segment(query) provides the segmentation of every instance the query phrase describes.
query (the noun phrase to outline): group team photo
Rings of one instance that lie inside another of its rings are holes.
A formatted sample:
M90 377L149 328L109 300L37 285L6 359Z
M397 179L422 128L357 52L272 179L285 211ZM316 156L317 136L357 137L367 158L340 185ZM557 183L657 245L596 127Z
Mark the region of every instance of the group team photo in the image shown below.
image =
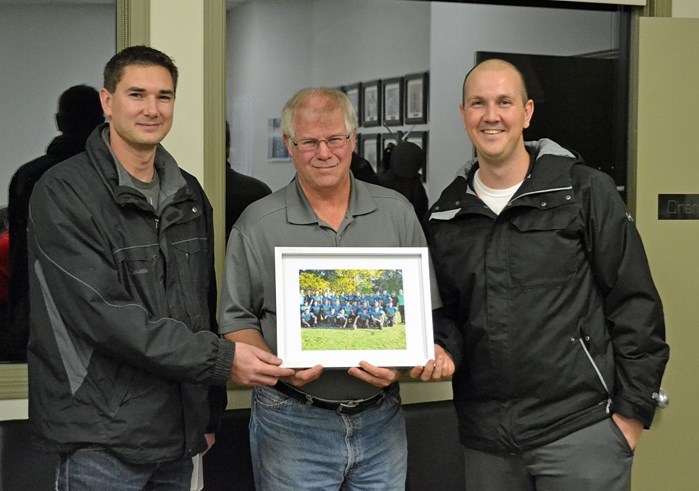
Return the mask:
M405 330L405 303L402 270L302 270L299 275L300 290L299 297L300 323L302 330L302 346L304 350L311 349L404 349L406 341ZM349 336L347 332L338 335L338 331L386 331L376 336L360 333Z

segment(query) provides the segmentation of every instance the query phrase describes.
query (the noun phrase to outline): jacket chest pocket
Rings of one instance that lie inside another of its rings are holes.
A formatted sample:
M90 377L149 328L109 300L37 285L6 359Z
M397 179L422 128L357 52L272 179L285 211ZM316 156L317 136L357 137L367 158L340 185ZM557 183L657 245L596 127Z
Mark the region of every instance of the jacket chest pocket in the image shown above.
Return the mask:
M177 278L177 282L171 284L169 292L171 307L174 316L185 321L193 331L197 331L206 326L208 322L207 308L207 298L209 283L208 240L202 238L193 238L172 243L170 249L171 256L168 268L168 277Z
M531 209L511 219L512 231L508 245L508 267L511 278L515 284L524 287L532 287L562 284L570 281L578 269L579 263L584 254L580 231L576 221L577 211L576 206L565 205L547 210Z
M151 245L135 246L119 250L114 253L114 258L116 262L121 283L133 298L143 304L152 315L162 315L167 312L167 308L163 301L164 297L160 294L154 293L163 291L163 262L158 244L149 244Z

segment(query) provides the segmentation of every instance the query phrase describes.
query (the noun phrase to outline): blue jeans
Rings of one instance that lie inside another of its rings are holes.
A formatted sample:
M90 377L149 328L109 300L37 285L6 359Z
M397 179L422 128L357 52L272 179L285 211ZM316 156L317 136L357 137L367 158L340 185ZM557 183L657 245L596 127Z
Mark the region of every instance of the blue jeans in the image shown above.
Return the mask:
M191 457L184 458L176 461L154 464L133 464L122 461L103 448L84 448L69 454L62 455L56 472L56 491L141 491L145 490L190 491L192 470L193 466Z
M251 451L256 489L260 491L331 491L379 491L404 490L407 470L407 441L403 414L397 387L371 407L355 415L341 415L334 411L305 405L269 387L259 387L254 390L250 426Z

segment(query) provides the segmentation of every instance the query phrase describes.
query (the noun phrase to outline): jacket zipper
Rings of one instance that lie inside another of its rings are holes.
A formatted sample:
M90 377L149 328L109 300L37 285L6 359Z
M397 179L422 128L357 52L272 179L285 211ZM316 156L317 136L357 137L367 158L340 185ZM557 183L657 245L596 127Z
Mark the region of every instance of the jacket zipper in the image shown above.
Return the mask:
M606 408L606 413L610 415L610 406L612 401L610 392L606 383L599 369L595 363L584 342L581 336L579 341L584 351L596 373L604 388L607 395Z
M544 193L560 191L568 190L572 190L574 188L571 186L566 186L568 187L555 188L539 190L537 190L525 193L522 194L513 198L510 202L511 203L518 199L526 196Z
M610 414L610 408L612 401L611 395L607 385L599 369L593 359L582 338L579 339L581 346L597 375L605 391L607 397L605 410L606 414ZM559 191L572 190L574 186L565 186L567 187L554 188L543 190L539 190L521 194L512 199L509 204L511 205L515 200L526 196Z

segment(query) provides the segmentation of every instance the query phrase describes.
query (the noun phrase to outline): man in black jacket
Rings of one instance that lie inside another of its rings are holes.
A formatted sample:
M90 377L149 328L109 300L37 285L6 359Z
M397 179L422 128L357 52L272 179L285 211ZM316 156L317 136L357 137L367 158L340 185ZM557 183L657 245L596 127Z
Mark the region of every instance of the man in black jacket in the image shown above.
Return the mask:
M454 360L453 391L459 422L460 440L464 446L467 489L524 491L565 489L628 490L633 454L643 428L650 426L669 350L666 342L662 306L652 280L640 237L611 179L550 140L524 143L523 130L528 127L534 110L520 71L503 60L488 60L473 68L464 81L461 115L477 154L446 189L427 214L426 229L444 306L434 312L435 339Z
M53 139L46 150L46 154L21 166L15 173L10 183L8 197L8 217L11 237L10 244L10 291L8 303L9 321L7 328L8 352L0 354L2 360L25 361L27 340L29 332L29 301L27 259L27 238L26 234L29 200L35 184L46 171L58 163L84 151L87 138L97 125L104 121L98 92L92 87L85 85L77 85L71 87L62 93L58 102L58 110L55 116L56 125L61 134Z
M226 160L226 206L225 221L226 239L227 239L233 226L248 205L268 195L272 192L268 185L262 181L253 177L241 173L232 168L229 162L230 161ZM226 121L225 129L226 147L226 158L230 156L231 142L230 130L228 121Z
M29 416L43 448L60 454L56 490L126 490L161 489L189 491L194 457L212 445L219 417L225 405L225 382L230 379L245 385L273 385L279 377L293 374L293 370L281 369L279 358L249 345L220 339L213 312L216 304L211 207L197 179L178 167L173 157L159 144L172 126L178 70L170 58L162 52L142 45L123 49L106 64L100 99L109 123L100 126L89 136L85 151L48 171L36 185L30 202L28 231L31 310L28 352L29 386Z

